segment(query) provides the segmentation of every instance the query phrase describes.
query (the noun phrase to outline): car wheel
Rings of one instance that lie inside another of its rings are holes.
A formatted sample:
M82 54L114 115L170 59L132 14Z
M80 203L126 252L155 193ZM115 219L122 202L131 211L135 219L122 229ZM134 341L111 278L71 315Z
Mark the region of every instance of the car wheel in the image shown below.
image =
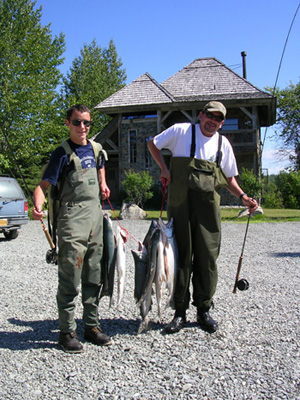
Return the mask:
M7 240L11 240L17 238L18 236L18 232L19 234L18 230L12 230L8 232L4 232L4 235Z

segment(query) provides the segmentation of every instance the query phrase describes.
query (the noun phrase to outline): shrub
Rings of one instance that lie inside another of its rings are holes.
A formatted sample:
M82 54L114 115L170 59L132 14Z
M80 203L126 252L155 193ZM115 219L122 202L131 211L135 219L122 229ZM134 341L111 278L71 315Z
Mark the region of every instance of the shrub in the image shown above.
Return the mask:
M277 175L275 179L275 183L282 197L284 208L296 209L300 209L300 171L296 172L292 172L288 173L286 172L282 172L278 175Z
M283 208L283 204L282 197L275 183L271 182L267 184L264 184L263 191L263 196L262 201L263 207L267 208L276 209Z
M253 170L247 170L247 169L243 167L242 170L242 174L240 175L241 185L243 189L249 196L254 197L260 197L260 195L262 188L262 183L260 183L259 178L254 174Z
M122 183L123 187L127 194L126 200L135 204L143 208L145 201L152 198L153 194L150 189L152 185L153 179L147 171L137 172L130 170L125 172L125 179Z

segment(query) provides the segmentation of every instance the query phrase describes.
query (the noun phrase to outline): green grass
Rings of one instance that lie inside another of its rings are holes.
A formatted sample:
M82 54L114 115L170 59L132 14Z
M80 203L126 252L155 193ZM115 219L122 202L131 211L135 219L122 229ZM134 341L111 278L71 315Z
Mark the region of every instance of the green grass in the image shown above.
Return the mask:
M300 222L300 210L286 209L263 209L264 215L256 215L251 218L251 222L285 222L296 221ZM236 218L241 209L226 209L221 209L222 222L240 222L245 221L248 217Z
M295 221L300 222L300 210L284 209L263 209L264 214L251 217L251 222L286 222ZM234 222L238 223L247 221L247 217L237 218L238 214L243 209L237 208L221 208L221 214L222 222ZM147 210L147 220L158 219L160 215L160 211ZM114 214L113 212L110 218L115 219L115 214L118 219L119 215L119 210L114 210ZM163 211L162 216L163 219L167 219L167 215L166 211Z

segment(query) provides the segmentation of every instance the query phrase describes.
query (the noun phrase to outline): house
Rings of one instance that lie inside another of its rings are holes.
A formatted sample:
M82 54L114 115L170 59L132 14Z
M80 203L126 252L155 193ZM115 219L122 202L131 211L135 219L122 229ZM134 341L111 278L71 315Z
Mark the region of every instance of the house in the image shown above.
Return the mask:
M195 60L175 74L160 84L147 72L103 101L95 107L99 111L112 117L111 121L95 139L103 145L110 157L106 167L107 180L111 191L111 199L115 201L121 188L121 182L124 177L124 171L131 169L136 171L147 170L152 174L155 180L159 181L159 169L153 160L147 148L148 140L176 122L197 122L199 114L205 104L211 100L217 100L223 102L228 111L226 120L221 131L230 141L233 147L240 172L243 167L254 171L256 175L261 175L261 127L267 127L275 123L276 115L276 98L269 94L259 89L215 58L203 58ZM222 203L232 204L233 199L228 191L222 194ZM165 155L169 157L166 150Z

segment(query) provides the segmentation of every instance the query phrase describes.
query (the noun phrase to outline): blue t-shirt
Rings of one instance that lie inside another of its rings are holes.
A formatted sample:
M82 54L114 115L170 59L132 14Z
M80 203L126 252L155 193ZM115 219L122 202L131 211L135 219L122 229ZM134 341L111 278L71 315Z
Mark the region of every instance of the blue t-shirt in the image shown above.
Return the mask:
M64 168L68 163L68 157L63 147L59 146L52 154L45 172L43 175L42 180L48 181L51 184L55 186L60 179L61 179L61 175ZM93 148L90 142L86 145L80 145L76 144L69 139L67 141L71 148L79 158L83 169L92 168L96 168L96 163ZM99 168L103 168L105 160L103 156L102 164Z

